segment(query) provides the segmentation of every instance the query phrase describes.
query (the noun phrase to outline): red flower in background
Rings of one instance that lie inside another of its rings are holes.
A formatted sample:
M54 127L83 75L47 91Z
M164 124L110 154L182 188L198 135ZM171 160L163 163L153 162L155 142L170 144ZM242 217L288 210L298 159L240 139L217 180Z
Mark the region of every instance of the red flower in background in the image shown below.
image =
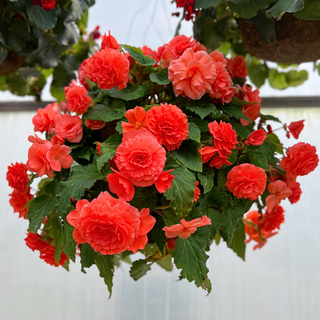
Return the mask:
M24 192L22 192L16 189L14 189L12 193L8 195L11 197L9 200L10 205L13 207L15 213L19 213L19 218L23 218L26 219L27 212L29 208L29 207L24 208L26 204L27 204L29 200L33 199L34 196L30 194L30 187Z
M98 120L91 120L85 119L85 125L92 130L98 130L102 128L106 125L106 122Z
M188 124L186 116L177 106L165 103L158 106L152 107L147 113L149 119L149 123L148 128L153 134L161 145L164 145L168 151L176 150L181 145L182 141L186 139L189 133L188 128Z
M242 56L237 55L232 59L228 59L227 62L227 68L232 79L233 78L246 78L246 77L248 74L248 69L245 62L245 58Z
M56 263L55 258L55 246L53 245L49 245L49 244L40 250L40 258L42 259L47 263L51 265L56 267L60 266L64 266L63 267L67 265L69 261L69 259L66 254L62 251L59 262L60 263Z
M117 50L121 47L120 46L117 41L110 33L110 31L108 31L108 35L104 34L102 37L101 50L103 50L107 48L109 48Z
M294 122L293 122L287 127L295 139L298 139L300 134L304 127L304 123L302 123L306 120L302 120Z
M32 3L34 5L39 5L45 9L47 11L49 11L53 9L56 5L56 1L54 0L33 0Z
M68 110L71 112L76 112L80 115L84 113L89 108L91 103L92 103L92 98L88 96L88 93L85 87L75 86L71 88L69 87L65 87L65 95L68 105Z
M263 169L247 163L244 163L237 166L233 167L227 176L227 181L225 185L227 186L228 190L232 192L237 198L247 198L252 201L256 200L259 196L263 194L266 186L267 177Z
M14 164L11 164L11 166L8 166L8 170L6 176L6 180L8 181L8 185L12 188L16 189L22 192L25 192L29 181L29 178L27 174L27 170L28 170L26 165L22 163L18 163Z
M30 231L27 235L27 236L25 239L26 244L30 249L34 251L37 250L41 250L45 247L49 245L48 244L47 242L43 240L42 236L36 233L30 233Z

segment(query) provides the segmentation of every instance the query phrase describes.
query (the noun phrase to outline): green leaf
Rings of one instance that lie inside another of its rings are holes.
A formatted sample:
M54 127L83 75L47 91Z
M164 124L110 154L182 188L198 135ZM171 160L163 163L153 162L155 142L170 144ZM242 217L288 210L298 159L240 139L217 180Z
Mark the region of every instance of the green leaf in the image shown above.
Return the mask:
M250 130L246 127L243 126L239 124L235 124L231 127L236 131L237 135L238 135L243 139L247 139L247 138L250 134Z
M147 261L141 259L134 262L133 262L132 266L130 270L130 276L136 281L138 280L145 275L150 269L151 271L151 263L147 263Z
M175 264L178 269L182 269L181 274L186 279L190 282L194 280L197 287L201 286L204 282L206 280L209 269L206 266L206 262L209 256L205 252L204 248L199 238L196 234L192 234L189 238L185 239L178 237L173 251L173 256Z
M165 232L162 230L164 226L165 228L165 224L162 218L157 215L156 220L156 222L153 228L152 229L152 237L157 245L160 251L163 253L165 245L165 239L166 241Z
M73 21L77 21L81 20L82 16L83 13L87 10L89 5L89 1L87 0L72 0L72 1L70 9L70 13L66 21L69 22Z
M59 215L63 216L68 210L71 205L71 196L76 200L80 200L84 193L85 189L91 188L96 181L102 179L103 175L98 171L96 164L93 163L87 166L76 165L71 168L71 174L68 180L60 183L61 185L61 191L58 200L57 210Z
M304 0L278 0L270 9L266 11L268 15L269 15L276 18L282 15L286 12L296 12L302 10L304 6Z
M186 109L187 109L194 112L199 115L201 119L203 119L211 113L214 113L216 110L216 108L214 104L205 102L195 101L192 100L187 102Z
M163 218L166 226L170 226L179 223L180 219L178 220L176 213L174 209L170 207L170 208L162 210L162 212L165 216Z
M270 85L274 88L282 90L288 87L288 84L286 80L286 73L282 72L279 72L275 69L271 69L270 68L268 77Z
M125 103L121 100L116 99L112 102L110 106L109 102L105 99L103 104L99 104L93 107L89 108L85 114L83 114L83 119L97 120L101 120L107 122L120 119L123 117L126 111Z
M201 155L199 151L200 143L197 142L192 140L186 140L180 145L179 149L174 150L173 153L177 160L179 161L185 166L190 169L195 171L202 172L202 159Z
M65 253L68 257L70 259L74 262L75 262L75 257L77 244L74 239L73 237L73 233L74 227L72 226L67 222L65 222L63 226L64 234L64 238L65 240L63 249Z
M113 279L113 270L114 268L113 255L101 255L99 252L97 255L96 264L100 272L100 277L104 278L104 283L108 286L108 290L110 294L109 297L110 298L112 293Z
M259 10L268 8L270 4L274 2L274 0L260 0L258 1L254 0L250 0L245 3L238 4L232 3L228 3L228 6L229 4L231 10L239 14L239 16L245 18L245 19L249 19L255 16ZM233 3L235 1L229 0Z
M275 22L274 19L269 18L265 13L266 12L259 11L256 16L247 21L253 24L257 29L259 33L261 40L271 43L275 42L276 40L275 26Z
M198 173L197 175L201 185L202 185L204 190L203 193L205 194L209 192L212 188L214 184L213 178L214 176L214 170L206 166L204 166L203 171L203 173Z
M37 27L35 28L46 30L54 28L57 22L57 9L56 7L48 11L39 5L35 5L31 4L27 6L27 14L31 25Z
M156 260L156 263L166 270L168 271L172 271L173 269L172 257L171 254L168 254L160 260Z
M244 260L245 260L245 251L246 247L245 242L245 229L243 221L240 219L239 221L240 227L236 229L232 240L228 245L238 256Z
M160 85L167 85L171 82L170 81L168 78L168 69L161 69L161 71L160 72L152 73L150 75L150 79L151 81Z
M201 132L199 128L196 124L191 122L192 123L189 123L188 129L189 131L188 136L187 138L198 142L199 143L200 143L201 137Z
M119 91L117 87L114 88L109 90L105 90L105 91L110 97L122 99L126 101L134 100L140 98L140 97L144 97L147 90L147 87L143 85L133 85L125 88Z
M194 9L201 8L205 9L211 7L209 6L216 7L224 0L195 0L194 3Z
M231 117L235 117L237 119L244 119L249 121L250 124L251 122L251 121L248 117L244 115L242 111L242 107L236 105L230 104L228 106L224 107L222 107L223 112L224 112L230 116Z
M133 206L140 210L143 208L149 208L151 212L152 211L153 211L158 201L158 194L155 188L148 188L136 187L135 189L135 193L134 197L130 203Z
M84 243L79 245L80 250L81 266L81 270L84 274L85 273L87 272L83 269L85 268L88 268L92 266L95 262L97 258L97 254L94 250L88 243Z
M300 85L306 81L307 79L308 81L308 72L304 70L302 70L299 72L295 70L292 70L286 73L286 81L289 87L290 86L295 87Z
M196 182L194 174L192 173L181 164L177 162L169 156L168 157L169 153L167 153L167 161L166 165L165 170L174 169L171 173L176 177L173 180L171 188L167 189L164 194L167 199L171 200L171 208L174 209L176 214L179 218L179 220L186 216L191 209L193 203L194 197L195 184Z
M264 150L263 146L251 146L251 145L247 147L247 153L250 163L254 165L262 168L265 170L269 169L268 168L268 163L267 156Z
M268 78L268 74L269 70L266 64L261 64L260 60L256 59L252 59L254 60L253 62L248 64L248 73L251 81L259 88L264 84L266 79Z
M283 155L283 150L282 146L283 146L278 137L273 133L271 134L267 134L267 137L265 141L269 141L273 143L275 146L275 152L276 152Z
M298 18L299 19L320 19L320 2L317 0L305 0L304 2L304 6L303 10L294 13L294 16Z
M27 217L29 220L29 226L28 231L35 234L40 227L42 222L43 222L43 218L50 214L54 210L56 202L57 195L59 191L59 184L58 180L54 180L49 182L45 189L46 194L41 195L36 197L30 201L29 208L27 213Z
M2 63L7 57L9 50L0 43L0 66Z
M260 117L265 120L268 120L277 122L281 123L281 122L278 118L271 115L264 115L260 114Z
M196 124L198 128L199 128L201 132L208 132L209 130L208 126L209 122L205 120L203 120L196 118L192 118L190 123L189 126L192 123Z
M144 55L141 49L131 46L122 44L121 46L128 52L129 52L131 57L135 59L140 65L145 66L152 66L156 64L157 62L157 61L151 58Z
M72 45L78 42L79 38L79 33L74 23L72 22L66 22L65 20L69 12L65 10L62 10L62 11L57 24L55 28L54 27L54 32L57 36L57 41L59 44L69 46L67 45Z

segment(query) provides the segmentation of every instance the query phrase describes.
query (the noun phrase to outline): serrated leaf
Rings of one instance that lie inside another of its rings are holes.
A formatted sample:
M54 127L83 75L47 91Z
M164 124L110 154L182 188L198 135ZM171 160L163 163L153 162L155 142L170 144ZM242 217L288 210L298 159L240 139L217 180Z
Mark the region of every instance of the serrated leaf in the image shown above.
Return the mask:
M187 102L186 109L187 109L194 112L199 115L201 119L203 119L211 113L213 113L217 110L214 104L205 102L195 101L192 100Z
M227 114L231 117L235 117L237 119L244 119L249 121L250 124L251 122L251 121L248 117L244 115L242 111L242 107L240 106L234 105L230 103L228 106L222 108L223 112Z
M140 98L140 97L144 97L147 90L147 87L143 85L133 85L125 88L119 91L117 87L114 88L109 90L105 90L105 91L110 97L122 99L126 101L134 100Z
M75 257L77 244L74 239L73 237L73 233L74 227L72 226L67 222L65 222L63 226L64 236L65 241L64 243L64 247L63 249L65 253L68 257L70 259L74 262L75 262Z
M162 212L164 215L164 217L163 218L166 226L170 226L179 223L180 219L178 220L175 210L173 208L170 208L162 210Z
M151 271L151 265L149 262L148 264L146 260L139 259L141 260L134 261L130 270L130 276L136 281L138 280L145 275L150 269Z
M171 208L175 210L177 216L181 219L188 214L191 209L193 203L194 197L195 184L196 182L194 174L192 173L186 168L181 164L175 161L172 157L168 156L169 155L167 152L167 161L165 170L175 169L171 172L175 177L173 180L171 188L167 189L164 194L167 199L171 200Z
M149 208L151 212L152 211L153 211L158 201L158 194L155 188L146 188L136 187L135 189L135 193L134 197L130 203L133 206L137 208L140 210L143 208Z
M192 123L196 124L198 128L199 128L201 132L208 132L209 130L208 126L209 122L205 120L203 120L196 118L192 118L190 124Z
M55 261L58 265L60 260L61 254L63 250L64 237L64 233L62 231L62 225L60 220L56 215L50 220L52 221L47 222L46 226L47 228L50 222L51 222L52 229L54 241L55 251L54 255Z
M141 49L131 46L122 44L121 46L128 52L129 52L131 57L135 59L140 65L145 66L152 66L156 64L157 62L157 61L151 58L144 55Z
M201 137L201 132L199 128L195 123L191 122L192 123L189 123L188 129L189 131L187 139L190 139L198 142L199 143L200 143Z
M200 143L197 142L192 140L186 140L180 145L179 149L174 150L173 153L177 160L179 161L185 166L190 169L195 171L202 172L202 159L201 155L199 151Z
M84 274L85 273L87 272L83 269L85 268L88 268L92 266L95 262L97 257L97 253L94 250L88 243L84 243L79 245L80 250L81 266L81 270Z
M240 219L239 221L240 227L236 229L232 240L228 245L238 256L244 260L245 260L245 251L246 247L245 240L245 229L243 221Z
M152 73L151 72L150 77L149 75L151 81L160 85L167 85L171 82L170 81L168 78L168 69L161 69L161 71L160 72Z
M238 124L235 124L231 127L235 130L237 134L238 135L243 139L247 139L247 138L250 134L250 133L249 129L243 126Z
M32 25L39 29L46 30L54 28L57 22L57 8L55 7L52 9L47 11L42 7L39 5L35 5L31 4L27 6L27 14L31 24Z
M96 181L102 179L103 175L98 171L96 164L92 163L91 165L85 166L77 165L72 167L70 176L68 180L60 183L61 185L61 190L60 194L58 198L57 211L59 215L63 217L68 210L71 204L71 196L76 200L80 200L84 193L85 189L91 188Z
M212 168L204 167L203 172L204 173L198 173L197 175L201 185L202 185L204 190L203 193L205 194L209 192L212 188L214 184L213 178L214 176L214 170L210 169Z
M165 239L166 241L165 232L162 230L164 226L165 228L165 224L162 218L162 217L157 216L156 218L156 222L153 228L152 229L152 237L157 245L162 254L165 246Z
M266 152L265 152L263 147L259 146L251 146L251 145L247 147L247 153L250 163L263 169L266 170L268 169L268 162Z
M268 15L269 15L276 18L282 15L286 12L296 12L302 10L304 6L304 1L302 0L278 0L270 9L266 11Z
M46 194L41 195L36 197L30 202L29 207L27 214L27 218L29 219L29 226L28 231L35 234L40 227L44 217L48 215L54 210L56 202L57 195L59 191L59 182L56 180L52 180L46 187Z
M109 297L110 298L112 294L113 278L113 267L114 269L113 255L101 255L99 252L97 255L96 264L100 272L99 276L104 279L105 284L108 286L108 290L110 294Z
M260 0L258 1L254 0L250 0L245 3L238 4L232 3L229 3L230 9L235 12L239 14L239 16L245 18L245 19L249 19L255 16L259 10L268 8L270 4L274 2L274 0ZM229 0L233 2L235 1Z
M109 122L115 120L121 119L124 115L126 111L125 103L123 101L119 100L114 100L110 105L108 101L105 100L103 104L99 104L93 107L88 109L86 113L84 113L82 118L84 119L97 120L101 120L105 122Z

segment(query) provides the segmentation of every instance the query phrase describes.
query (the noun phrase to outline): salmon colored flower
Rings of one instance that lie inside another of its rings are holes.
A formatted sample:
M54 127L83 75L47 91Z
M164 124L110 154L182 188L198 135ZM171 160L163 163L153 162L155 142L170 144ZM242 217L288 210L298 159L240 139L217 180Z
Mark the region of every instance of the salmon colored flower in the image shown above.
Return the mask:
M114 173L108 175L107 178L109 186L110 191L116 194L119 198L123 198L126 201L130 201L133 199L135 192L134 186L130 180L116 171L117 170L112 169Z
M121 90L127 86L129 69L130 64L128 58L117 50L109 48L105 48L105 49L99 52L95 53L92 57L88 59L87 63L84 68L85 75L93 82L97 83L98 87L101 89L111 89L118 86L118 90Z
M48 244L47 242L43 240L42 236L36 233L31 233L29 232L24 240L25 240L26 244L30 249L34 251L37 250L41 250L45 247L49 245Z
M297 139L298 139L300 134L304 127L304 123L302 123L306 120L299 120L301 121L292 122L288 127L288 128L290 132L296 140Z
M206 216L202 216L201 218L197 218L190 221L186 221L185 219L180 220L180 223L167 227L167 226L161 229L165 231L165 236L168 238L174 238L178 236L184 239L188 238L191 234L195 233L198 227L206 226L207 225L211 225L211 219Z
M143 209L139 212L136 208L132 206L123 199L115 199L107 192L102 192L98 197L90 202L87 200L81 200L77 202L76 209L70 212L67 217L67 221L74 227L73 237L78 244L85 243L89 243L94 250L104 255L108 255L117 254L129 250L136 253L138 249L143 249L148 241L147 234L153 227L155 223L155 218L149 215L149 209Z
M22 163L18 163L14 164L11 164L11 166L8 166L8 170L6 174L6 180L8 181L8 185L12 188L16 189L22 192L25 192L29 181L29 178L27 174L27 170L28 170L26 165Z
M242 56L237 55L232 59L228 59L227 62L227 68L232 79L233 78L246 78L246 77L248 74L248 69L245 62L245 58Z
M201 193L199 188L198 187L199 183L197 180L196 183L194 193L194 201L192 202L196 202L198 200Z
M222 104L230 102L235 93L235 89L231 87L231 78L225 67L222 62L215 62L214 65L216 71L216 75L209 91L209 95L212 99L216 100L220 100Z
M98 130L103 128L106 124L106 122L99 120L91 120L85 119L85 125L92 130Z
M9 200L10 205L13 207L15 213L19 213L19 218L22 218L27 219L26 217L29 207L24 208L25 206L34 196L30 194L30 188L29 186L27 190L22 192L16 189L13 189L13 192L8 196L12 197Z
M28 137L28 141L32 143L34 143L43 144L47 142L49 140L44 140L37 136L37 134L33 135L35 136L29 135Z
M61 137L57 135L53 135L55 136L52 136L50 140L53 145L57 144L62 145L64 144L64 138Z
M169 67L169 80L172 82L174 90L176 96L182 95L183 97L187 97L196 100L200 99L203 95L209 91L216 76L215 68L211 58L206 52L201 51L195 52L190 48L188 48L179 59L172 61Z
M88 60L89 59L85 59L81 64L78 70L78 79L81 84L88 90L90 89L89 85L87 84L84 72L85 65L87 64Z
M227 186L228 190L232 192L237 198L247 198L252 201L256 200L259 196L263 194L266 186L267 178L265 171L261 168L251 164L244 163L237 166L233 167L227 176L227 181L225 185Z
M75 86L71 88L69 87L65 87L65 95L68 105L68 110L71 112L76 112L80 115L84 113L89 108L91 103L92 103L92 98L88 96L88 93L85 87Z
M215 146L218 150L220 156L225 157L226 155L230 155L232 153L232 149L236 149L236 144L238 143L236 137L236 131L233 129L231 124L229 123L224 122L220 120L220 121L219 125L217 121L214 121L208 124L210 134L213 136L213 142Z
M51 265L56 267L61 266L65 266L69 263L69 259L66 254L62 251L61 255L60 256L59 263L56 263L55 258L55 246L53 245L48 245L41 249L40 252L40 259L44 260L47 263Z
M80 142L83 136L82 123L81 119L78 115L72 116L68 114L63 114L65 115L57 116L55 119L56 124L55 131L56 134L72 143L76 143Z
M283 207L279 206L278 207L269 212L265 213L259 221L258 224L260 229L265 231L267 232L272 231L276 229L280 229L280 225L285 222L284 213Z
M117 50L121 47L120 46L117 41L110 33L110 31L108 31L108 37L105 33L102 37L101 50L103 50L107 48L109 48Z
M266 197L267 212L269 213L273 211L273 209L277 209L281 201L291 196L293 191L289 188L288 188L285 182L280 180L278 180L274 182L268 184L268 190L271 194L270 195Z
M289 189L290 188L292 191L292 195L288 198L291 204L297 203L300 199L300 197L302 193L302 191L300 187L300 183L296 182L296 177L290 177L292 178L287 178L285 181Z
M125 122L122 122L122 126L123 132L124 134L130 132L128 131L143 129L141 130L145 130L148 129L148 125L149 121L148 117L148 113L145 112L144 108L137 106L133 109L129 109L131 110L126 111L125 116L128 119L129 123Z
M73 162L73 158L69 155L70 151L69 147L65 145L55 144L49 150L46 154L47 159L49 162L52 169L56 171L61 171L61 167L65 169L66 169L70 168Z
M215 62L221 62L225 68L227 65L227 60L224 56L223 53L219 52L215 50L211 53L209 55L213 60Z
M147 130L134 130L124 135L122 142L117 149L114 160L121 174L128 178L133 184L140 187L144 187L152 185L156 181L163 170L166 160L166 153L164 148L160 145L155 137Z
M152 107L147 113L149 120L148 130L152 132L160 144L165 146L168 151L171 151L179 148L183 140L187 138L189 132L188 129L188 124L186 115L177 106L165 103L158 106Z
M155 183L156 188L159 193L164 193L167 189L171 188L173 180L176 177L173 175L169 173L175 169L172 169L165 172L162 172L159 176Z
M41 177L45 174L49 177L53 177L53 172L49 162L47 159L46 155L52 146L51 142L48 141L43 144L34 143L29 149L28 152L28 160L26 165L28 169L32 172L36 172L37 173L39 177Z
M316 153L316 148L307 143L301 142L289 148L286 155L280 162L280 167L286 171L287 175L293 176L293 177L306 175L313 171L318 165L319 161L319 157Z
M50 129L52 129L54 125L54 119L57 114L61 113L57 111L60 110L59 105L55 102L56 103L46 105L46 108L42 109L41 108L37 110L37 115L33 116L32 122L34 126L34 131L38 131L42 133L50 131Z
M261 129L253 131L251 134L250 134L245 142L248 145L253 145L255 146L262 145L267 136L266 132L262 129Z

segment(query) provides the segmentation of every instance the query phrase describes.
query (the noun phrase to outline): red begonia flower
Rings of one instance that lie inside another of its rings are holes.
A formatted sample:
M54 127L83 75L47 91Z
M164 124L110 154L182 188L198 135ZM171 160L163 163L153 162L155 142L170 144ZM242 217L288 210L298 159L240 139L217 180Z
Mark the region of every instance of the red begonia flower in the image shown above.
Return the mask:
M161 173L158 178L155 182L156 189L157 189L159 193L164 193L167 189L171 188L173 180L176 177L173 175L169 173L175 169L172 169Z
M141 130L145 130L148 129L148 125L149 121L148 117L148 113L145 112L144 108L138 106L133 109L126 111L125 116L128 120L130 122L122 122L122 126L123 132L124 134L130 132L128 131L143 129Z
M133 199L135 192L134 186L130 180L129 179L118 172L116 170L112 169L114 173L108 175L107 178L109 184L109 188L111 192L115 193L119 198L123 198L126 201L130 201Z

